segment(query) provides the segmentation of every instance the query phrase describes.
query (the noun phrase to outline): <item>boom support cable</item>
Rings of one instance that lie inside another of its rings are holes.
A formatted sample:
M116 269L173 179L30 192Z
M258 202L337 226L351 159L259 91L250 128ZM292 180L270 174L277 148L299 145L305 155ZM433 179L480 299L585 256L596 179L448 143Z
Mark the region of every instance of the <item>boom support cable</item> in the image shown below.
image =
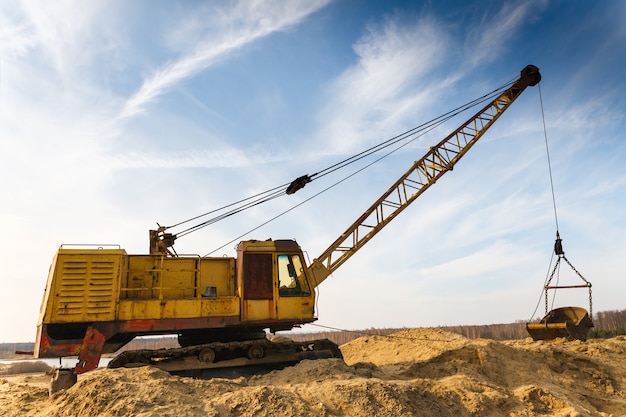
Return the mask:
M484 95L454 109L416 127L402 133L335 164L313 175L320 177L326 175L379 151L396 143L406 139L421 132L426 132L465 111L487 101L491 101L503 91L509 87L513 81L509 81L492 91Z
M257 199L249 202L228 212L219 215L208 220L177 233L176 237L181 237L226 218L245 210L279 197L283 195L283 185L274 189L264 192L266 193L257 194L257 196L262 196ZM232 206L250 199L256 197L256 196L241 200L226 207ZM211 214L218 211L222 209L212 210Z
M323 192L342 182L415 140L431 130L461 113L482 103L491 100L511 85L514 81L508 81L490 92L441 115L431 120L360 152L330 166L314 174L304 175L289 183L282 184L271 189L252 196L168 226L159 226L161 232L213 214L214 217L176 233L175 238L181 237L248 209L285 195L293 194L314 180L320 178L383 150L400 142L405 141L403 145L397 147L383 156L322 191ZM290 209L259 226L260 227L290 211ZM320 194L318 193L292 208L294 208Z
M373 161L320 191L297 204L255 227L243 233L226 243L206 254L205 257L210 255L237 241L243 237L253 232L279 218L320 195L349 179L398 150L406 146L413 141L417 139L415 136L411 141L404 143ZM438 124L430 128L433 129L444 121L442 121ZM426 133L425 131L422 135Z

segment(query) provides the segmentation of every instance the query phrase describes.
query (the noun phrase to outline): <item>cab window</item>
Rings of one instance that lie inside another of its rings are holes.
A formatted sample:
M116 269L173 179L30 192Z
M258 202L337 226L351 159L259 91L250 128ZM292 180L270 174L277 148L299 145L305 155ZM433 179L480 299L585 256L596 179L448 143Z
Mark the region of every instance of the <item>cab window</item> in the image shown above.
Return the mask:
M304 266L299 255L286 255L282 254L278 256L279 296L310 296L310 288L304 272Z

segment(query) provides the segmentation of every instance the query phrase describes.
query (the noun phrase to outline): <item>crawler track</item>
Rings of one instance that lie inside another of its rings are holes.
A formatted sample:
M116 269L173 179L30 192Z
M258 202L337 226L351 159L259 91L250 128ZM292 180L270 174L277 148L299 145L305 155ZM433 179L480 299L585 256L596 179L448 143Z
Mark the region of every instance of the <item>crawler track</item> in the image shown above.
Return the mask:
M341 352L335 343L327 339L303 342L285 341L273 342L266 339L258 340L222 343L218 342L181 348L149 350L126 351L113 358L108 366L109 368L130 367L145 365L151 365L171 373L179 375L207 377L248 374L283 368L306 359L342 358Z

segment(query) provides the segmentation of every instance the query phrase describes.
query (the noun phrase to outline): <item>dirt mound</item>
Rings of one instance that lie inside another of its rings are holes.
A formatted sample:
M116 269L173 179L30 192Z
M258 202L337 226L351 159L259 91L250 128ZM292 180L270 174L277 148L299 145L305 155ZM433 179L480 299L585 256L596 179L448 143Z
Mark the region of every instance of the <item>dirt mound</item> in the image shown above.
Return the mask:
M420 328L416 329L405 330L386 336L369 336L360 338L341 346L341 350L347 364L362 362L369 362L378 366L426 360L448 350L457 348L470 342L469 340L460 335L433 328Z
M0 414L4 417L13 417L34 415L38 412L41 405L48 403L48 389L28 386L23 381L9 381L4 379L0 379Z
M233 392L237 392L246 385L244 377L234 380L223 379L208 381L176 377L158 369L150 367L139 367L141 368L101 369L88 373L69 389L53 397L55 411L48 415L52 417L69 415L78 417L101 416L205 416L205 398L218 398ZM220 415L217 413L208 415Z
M502 342L468 339L436 329L413 329L386 336L371 336L360 338L341 347L346 361L336 359L304 361L293 367L247 378L202 380L172 376L160 370L148 367L129 369L100 369L81 376L75 386L49 398L45 389L28 385L27 381L0 380L0 415L7 416L178 416L383 416L422 416L429 417L485 415L515 417L548 416L626 416L626 338L622 337L607 340L534 342L530 339Z
M340 380L351 379L355 377L354 368L348 366L343 360L337 359L329 359L324 361L314 360L306 360L301 362L294 366L277 371L273 371L268 374L250 377L249 384L270 385L280 385L301 384L304 382L317 382L333 380Z

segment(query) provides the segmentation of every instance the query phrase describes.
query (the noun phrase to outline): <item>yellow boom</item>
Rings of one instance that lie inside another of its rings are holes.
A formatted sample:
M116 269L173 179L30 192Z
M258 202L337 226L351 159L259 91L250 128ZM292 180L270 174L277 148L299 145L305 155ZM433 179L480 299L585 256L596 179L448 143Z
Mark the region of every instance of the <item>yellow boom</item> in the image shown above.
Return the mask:
M526 87L536 85L541 79L538 68L529 64L521 72L520 78L516 82L457 129L432 148L405 173L335 241L317 258L313 261L310 267L315 287L319 285L331 274L418 197L447 172L452 170L454 166L523 92Z

